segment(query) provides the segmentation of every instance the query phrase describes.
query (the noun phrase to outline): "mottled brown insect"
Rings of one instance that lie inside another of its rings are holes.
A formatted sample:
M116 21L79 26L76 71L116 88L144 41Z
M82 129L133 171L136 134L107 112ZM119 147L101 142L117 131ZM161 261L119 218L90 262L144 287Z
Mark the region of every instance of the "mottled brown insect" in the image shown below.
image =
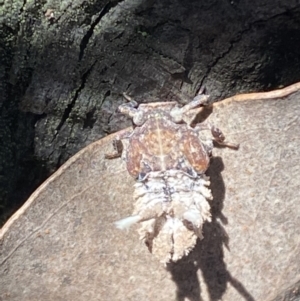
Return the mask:
M121 139L128 139L128 146L125 151L126 166L129 174L137 179L134 192L135 208L132 216L116 222L117 227L123 229L135 223L141 223L140 236L145 242L151 252L157 256L161 261L165 263L171 260L176 261L188 253L195 246L197 238L202 238L202 227L204 222L210 220L210 206L208 201L212 199L211 192L208 187L210 183L205 173L208 168L214 140L224 145L225 137L219 129L207 123L201 123L192 128L191 124L199 110L193 110L207 104L208 96L199 94L190 103L182 107L176 102L162 102L139 105L125 95L130 102L119 106L119 111L130 116L136 126L132 132L124 134L114 142L116 152L105 157L110 158L120 156L123 150ZM203 129L210 129L214 139L203 140L199 135ZM225 144L231 147L238 147L235 145Z

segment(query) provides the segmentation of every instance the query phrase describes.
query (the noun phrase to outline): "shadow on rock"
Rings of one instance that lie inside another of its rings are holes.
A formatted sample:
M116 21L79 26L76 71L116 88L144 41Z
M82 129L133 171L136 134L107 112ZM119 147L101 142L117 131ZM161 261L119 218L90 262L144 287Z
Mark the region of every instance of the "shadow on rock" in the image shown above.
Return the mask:
M167 267L168 271L172 274L172 278L177 286L177 300L182 301L186 298L191 301L202 301L200 285L200 280L197 273L200 270L206 285L210 300L213 301L221 300L228 284L232 285L238 292L243 300L250 301L255 301L251 295L241 283L233 277L227 269L224 260L223 244L229 250L229 238L224 228L218 220L220 220L223 224L227 224L227 219L222 213L224 197L225 197L225 187L221 173L224 168L223 162L220 157L214 157L211 162L211 165L207 173L210 177L211 181L211 188L213 195L213 200L211 205L212 219L211 223L205 223L203 229L204 239L198 242L194 250L186 257L175 263L170 263Z

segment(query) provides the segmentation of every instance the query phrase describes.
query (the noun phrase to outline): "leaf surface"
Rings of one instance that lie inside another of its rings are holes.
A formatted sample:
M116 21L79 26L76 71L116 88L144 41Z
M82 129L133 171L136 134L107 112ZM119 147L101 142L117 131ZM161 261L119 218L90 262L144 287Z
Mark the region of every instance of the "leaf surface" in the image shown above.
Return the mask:
M115 228L114 222L131 214L133 207L132 197L134 180L129 176L121 159L105 160L104 155L112 150L111 145L114 134L90 145L75 155L34 192L25 204L7 223L0 231L0 299L7 300L159 300L248 300L271 300L300 279L299 259L300 255L300 204L299 200L300 178L300 102L299 83L278 92L240 95L214 105L208 120L223 130L227 141L241 143L238 151L226 148L215 148L208 173L211 178L211 187L214 198L211 204L213 221L204 226L204 238L188 256L177 263L168 265L166 269L149 252L139 239L135 229L123 232Z

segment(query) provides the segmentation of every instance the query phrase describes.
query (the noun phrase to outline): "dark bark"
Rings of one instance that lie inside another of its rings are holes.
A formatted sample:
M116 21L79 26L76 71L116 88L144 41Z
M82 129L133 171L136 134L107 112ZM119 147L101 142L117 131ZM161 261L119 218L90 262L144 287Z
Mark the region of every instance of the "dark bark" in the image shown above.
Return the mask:
M70 157L83 147L107 134L125 127L130 122L115 112L122 101L121 93L125 91L140 102L174 99L186 103L203 85L214 101L243 91L264 91L299 80L299 54L300 50L299 23L300 7L298 1L279 0L275 1L167 1L68 1L53 3L49 1L32 2L4 0L0 3L1 15L0 41L1 79L1 109L0 184L1 206L8 206L9 211L25 200L33 189Z

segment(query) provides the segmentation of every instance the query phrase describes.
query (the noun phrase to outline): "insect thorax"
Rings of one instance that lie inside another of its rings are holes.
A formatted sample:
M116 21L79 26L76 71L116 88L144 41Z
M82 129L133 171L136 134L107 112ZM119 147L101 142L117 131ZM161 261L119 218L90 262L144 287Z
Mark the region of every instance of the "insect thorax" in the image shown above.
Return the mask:
M126 152L126 162L128 171L132 176L137 177L141 174L144 175L151 171L178 170L182 170L188 173L192 174L196 173L201 174L207 170L209 163L209 155L207 149L213 147L210 145L205 145L199 138L197 131L185 124L176 124L169 120L159 117L147 120L141 127L137 127L129 139L129 145Z

